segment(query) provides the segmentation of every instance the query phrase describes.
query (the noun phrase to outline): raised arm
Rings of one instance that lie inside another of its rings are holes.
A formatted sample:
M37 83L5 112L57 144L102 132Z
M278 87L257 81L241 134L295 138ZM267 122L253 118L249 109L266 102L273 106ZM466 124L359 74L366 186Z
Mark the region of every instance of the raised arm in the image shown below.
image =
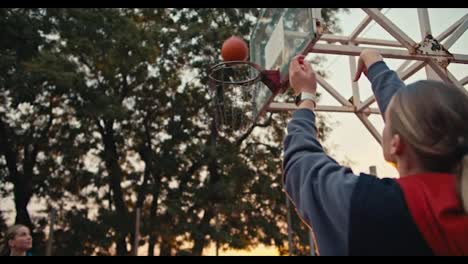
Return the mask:
M305 100L299 103L298 109L293 115L288 125L288 134L284 141L284 154L283 169L285 190L304 221L313 228L321 255L348 255L349 241L350 212L352 196L357 184L359 177L354 174L351 169L340 165L333 159L325 153L317 138L317 131L315 120L315 102L311 100ZM384 113L393 95L404 85L395 72L389 69L378 52L366 49L360 57L356 79L359 79L360 73L364 72L371 82L376 99L382 113ZM293 59L290 64L289 80L295 94L306 93L316 93L316 83L315 74L309 64L303 64L303 57L299 56Z
M315 103L311 100L305 100L300 103L299 108L294 114L288 125L288 134L284 141L284 159L283 166L284 170L285 190L302 218L308 225L312 227L316 236L319 250L322 255L347 255L348 245L348 233L350 202L352 193L358 177L353 174L351 169L341 166L325 153L317 138L317 130L315 124L315 115L314 111ZM316 85L315 74L308 64L301 63L301 57L291 60L290 69L290 82L296 94L304 92L311 93L316 93Z
M361 52L359 59L355 81L359 79L363 72L367 77L370 80L375 97L383 118L384 118L384 114L391 99L396 92L405 85L398 76L395 71L389 69L385 62L384 63L383 58L377 50L370 49L366 49Z

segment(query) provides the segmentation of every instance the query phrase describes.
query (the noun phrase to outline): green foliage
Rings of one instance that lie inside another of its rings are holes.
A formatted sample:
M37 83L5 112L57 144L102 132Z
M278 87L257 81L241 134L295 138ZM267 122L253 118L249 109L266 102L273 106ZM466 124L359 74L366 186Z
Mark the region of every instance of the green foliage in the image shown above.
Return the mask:
M14 165L21 175L28 175L31 194L59 212L55 234L54 255L126 255L128 243L132 245L136 206L141 206L141 243L159 247L161 255L200 255L206 246L217 241L221 248L246 249L260 244L273 245L283 252L287 246L285 195L282 191L281 144L289 114L272 114L269 128L258 127L240 144L219 136L212 128L212 111L207 91L206 69L218 61L222 41L232 35L240 35L247 39L259 13L257 8L233 9L129 9L125 8L57 9L0 9L0 27L9 37L0 39L0 70L9 73L0 77L1 122L7 126L11 148L18 160ZM46 219L34 218L38 235L37 252L44 249ZM0 159L0 182L7 183L10 173L5 159ZM321 137L325 138L330 129L322 120ZM302 235L297 237L297 244L306 245L309 237ZM332 21L337 10L326 10L324 14ZM34 169L26 172L23 165L32 160ZM296 221L294 228L305 234L303 225Z

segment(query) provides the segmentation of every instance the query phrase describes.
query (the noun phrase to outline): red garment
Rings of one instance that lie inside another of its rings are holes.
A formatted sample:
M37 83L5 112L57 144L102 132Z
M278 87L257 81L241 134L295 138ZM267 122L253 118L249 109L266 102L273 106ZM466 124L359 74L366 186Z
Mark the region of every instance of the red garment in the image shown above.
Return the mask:
M468 255L468 215L463 213L461 203L456 194L456 178L454 175L435 173L424 173L403 177L397 180L404 194L408 208L419 230L435 255Z

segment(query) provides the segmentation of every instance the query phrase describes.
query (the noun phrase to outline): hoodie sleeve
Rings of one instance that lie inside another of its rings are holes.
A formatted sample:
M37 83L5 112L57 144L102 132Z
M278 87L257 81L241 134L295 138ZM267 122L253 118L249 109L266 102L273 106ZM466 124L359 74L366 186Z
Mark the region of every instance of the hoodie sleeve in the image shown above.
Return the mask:
M370 80L375 97L383 118L386 116L384 114L387 109L389 103L394 94L401 88L405 86L405 85L398 76L395 71L389 69L389 68L384 61L380 61L371 65L368 70L368 79Z
M321 255L347 255L347 246L350 198L355 184L358 178L349 168L343 167L325 153L317 138L317 130L315 126L315 113L307 109L301 109L296 111L288 125L288 134L284 142L285 150L283 163L285 180L285 189L296 209L305 222L312 227L316 236Z

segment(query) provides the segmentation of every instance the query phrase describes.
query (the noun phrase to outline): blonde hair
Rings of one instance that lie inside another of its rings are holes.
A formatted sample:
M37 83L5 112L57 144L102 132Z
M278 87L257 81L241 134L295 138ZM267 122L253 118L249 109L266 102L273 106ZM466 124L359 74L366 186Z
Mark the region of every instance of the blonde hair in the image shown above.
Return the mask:
M451 173L457 176L456 190L464 211L468 214L468 97L467 92L453 85L436 81L418 81L401 89L394 95L392 107L388 110L391 123L392 134L398 134L413 148L425 170L432 172Z
M7 229L7 230L3 239L3 241L1 241L0 248L0 256L9 256L11 251L9 247L9 241L15 238L19 229L23 227L27 227L23 225L14 225Z

